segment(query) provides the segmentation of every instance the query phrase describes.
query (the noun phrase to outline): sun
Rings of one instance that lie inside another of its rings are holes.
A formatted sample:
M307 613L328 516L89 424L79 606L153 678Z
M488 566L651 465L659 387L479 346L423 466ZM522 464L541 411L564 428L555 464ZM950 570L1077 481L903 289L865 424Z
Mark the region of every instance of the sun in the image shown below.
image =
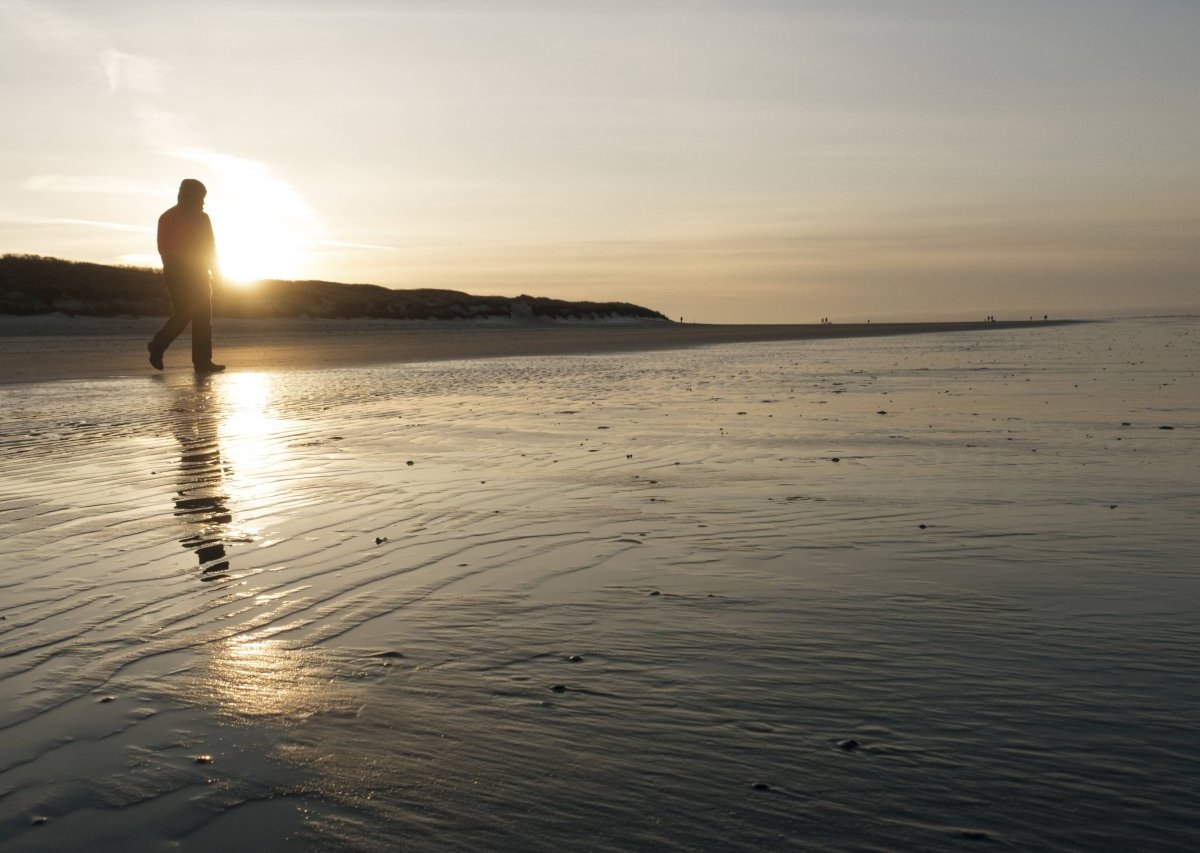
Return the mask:
M202 166L208 191L205 208L211 218L216 241L218 264L225 280L234 284L246 284L264 279L299 279L308 274L313 248L320 239L322 228L315 214L295 188L273 174L265 164L199 148L187 148L175 152L176 156Z
M242 285L265 279L294 279L303 277L310 243L304 230L298 230L295 223L272 218L263 211L228 208L211 212L216 240L218 260L223 279L230 283Z

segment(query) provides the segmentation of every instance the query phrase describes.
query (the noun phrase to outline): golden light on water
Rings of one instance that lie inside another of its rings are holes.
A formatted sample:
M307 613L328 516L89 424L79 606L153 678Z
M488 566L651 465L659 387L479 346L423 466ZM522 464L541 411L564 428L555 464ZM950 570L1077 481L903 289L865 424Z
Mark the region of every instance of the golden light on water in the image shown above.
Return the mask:
M320 652L312 649L293 649L280 640L233 637L211 646L212 651L197 685L205 700L234 715L250 717L275 716L301 718L336 709L346 704L346 695L332 686L328 666Z
M194 460L184 490L199 514L188 519L185 547L199 552L204 580L240 580L238 598L256 613L256 625L271 624L288 613L294 596L303 595L304 586L279 589L268 585L255 594L253 564L247 565L240 548L260 540L263 527L287 488L293 463L285 434L289 422L278 417L274 409L275 376L265 373L236 373L202 380L187 389L181 409L190 413L180 434L185 461ZM346 707L345 692L331 689L331 669L323 654L313 649L299 649L274 637L280 628L243 633L204 645L208 653L195 680L187 687L197 701L213 704L234 717L280 716L297 719Z
M238 373L222 377L217 389L221 414L218 429L222 454L231 472L227 482L231 497L244 506L255 509L273 502L280 492L280 482L286 475L290 460L286 444L281 434L285 424L275 415L271 405L273 376L265 373Z
M180 389L174 408L176 437L180 446L179 478L173 513L182 525L181 544L197 556L204 581L223 580L256 567L237 555L264 539L264 530L271 525L295 475L295 461L284 433L291 423L275 416L271 375L245 372L216 378L202 377Z

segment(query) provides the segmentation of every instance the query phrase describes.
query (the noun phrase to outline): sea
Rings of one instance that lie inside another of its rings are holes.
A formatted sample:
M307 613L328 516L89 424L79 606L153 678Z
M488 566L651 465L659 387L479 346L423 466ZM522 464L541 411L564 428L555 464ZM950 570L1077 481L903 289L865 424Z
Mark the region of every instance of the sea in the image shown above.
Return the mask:
M723 850L1197 850L1200 836L1200 317L1141 317L1071 325L888 337L722 345L660 352L448 361L363 367L0 385L0 846L5 850Z

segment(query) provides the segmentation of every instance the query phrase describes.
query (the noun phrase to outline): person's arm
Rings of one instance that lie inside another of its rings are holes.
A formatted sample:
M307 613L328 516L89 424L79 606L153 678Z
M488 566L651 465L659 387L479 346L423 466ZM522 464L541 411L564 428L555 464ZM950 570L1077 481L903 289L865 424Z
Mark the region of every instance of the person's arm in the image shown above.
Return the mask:
M205 214L204 219L207 231L206 240L208 244L208 266L211 276L211 280L214 286L223 284L222 276L215 244L215 236L212 227L210 218Z
M164 269L175 262L177 241L175 232L176 226L170 210L159 216L157 231L157 248L163 263Z

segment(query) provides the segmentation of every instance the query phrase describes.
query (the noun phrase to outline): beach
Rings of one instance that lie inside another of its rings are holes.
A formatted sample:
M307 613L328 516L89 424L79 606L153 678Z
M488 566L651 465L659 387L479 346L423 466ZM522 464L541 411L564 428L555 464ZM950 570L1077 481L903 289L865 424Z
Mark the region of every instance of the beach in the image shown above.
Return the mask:
M367 321L217 322L217 356L229 374L194 377L181 339L160 374L144 363L154 319L0 321L0 845L6 850L737 850L1188 849L1197 847L1195 709L1200 706L1200 524L1200 325L1196 318L1145 318L1096 323L746 327L672 326L408 329Z
M729 343L859 337L1036 327L1064 321L796 324L728 325L629 320L530 323L504 320L431 322L362 319L328 320L307 318L242 320L216 319L216 358L237 370L287 370L441 360L659 350ZM114 378L143 375L147 367L145 345L162 323L162 318L120 318L72 317L56 315L0 316L0 382ZM185 369L191 364L186 332L168 352L167 364Z

